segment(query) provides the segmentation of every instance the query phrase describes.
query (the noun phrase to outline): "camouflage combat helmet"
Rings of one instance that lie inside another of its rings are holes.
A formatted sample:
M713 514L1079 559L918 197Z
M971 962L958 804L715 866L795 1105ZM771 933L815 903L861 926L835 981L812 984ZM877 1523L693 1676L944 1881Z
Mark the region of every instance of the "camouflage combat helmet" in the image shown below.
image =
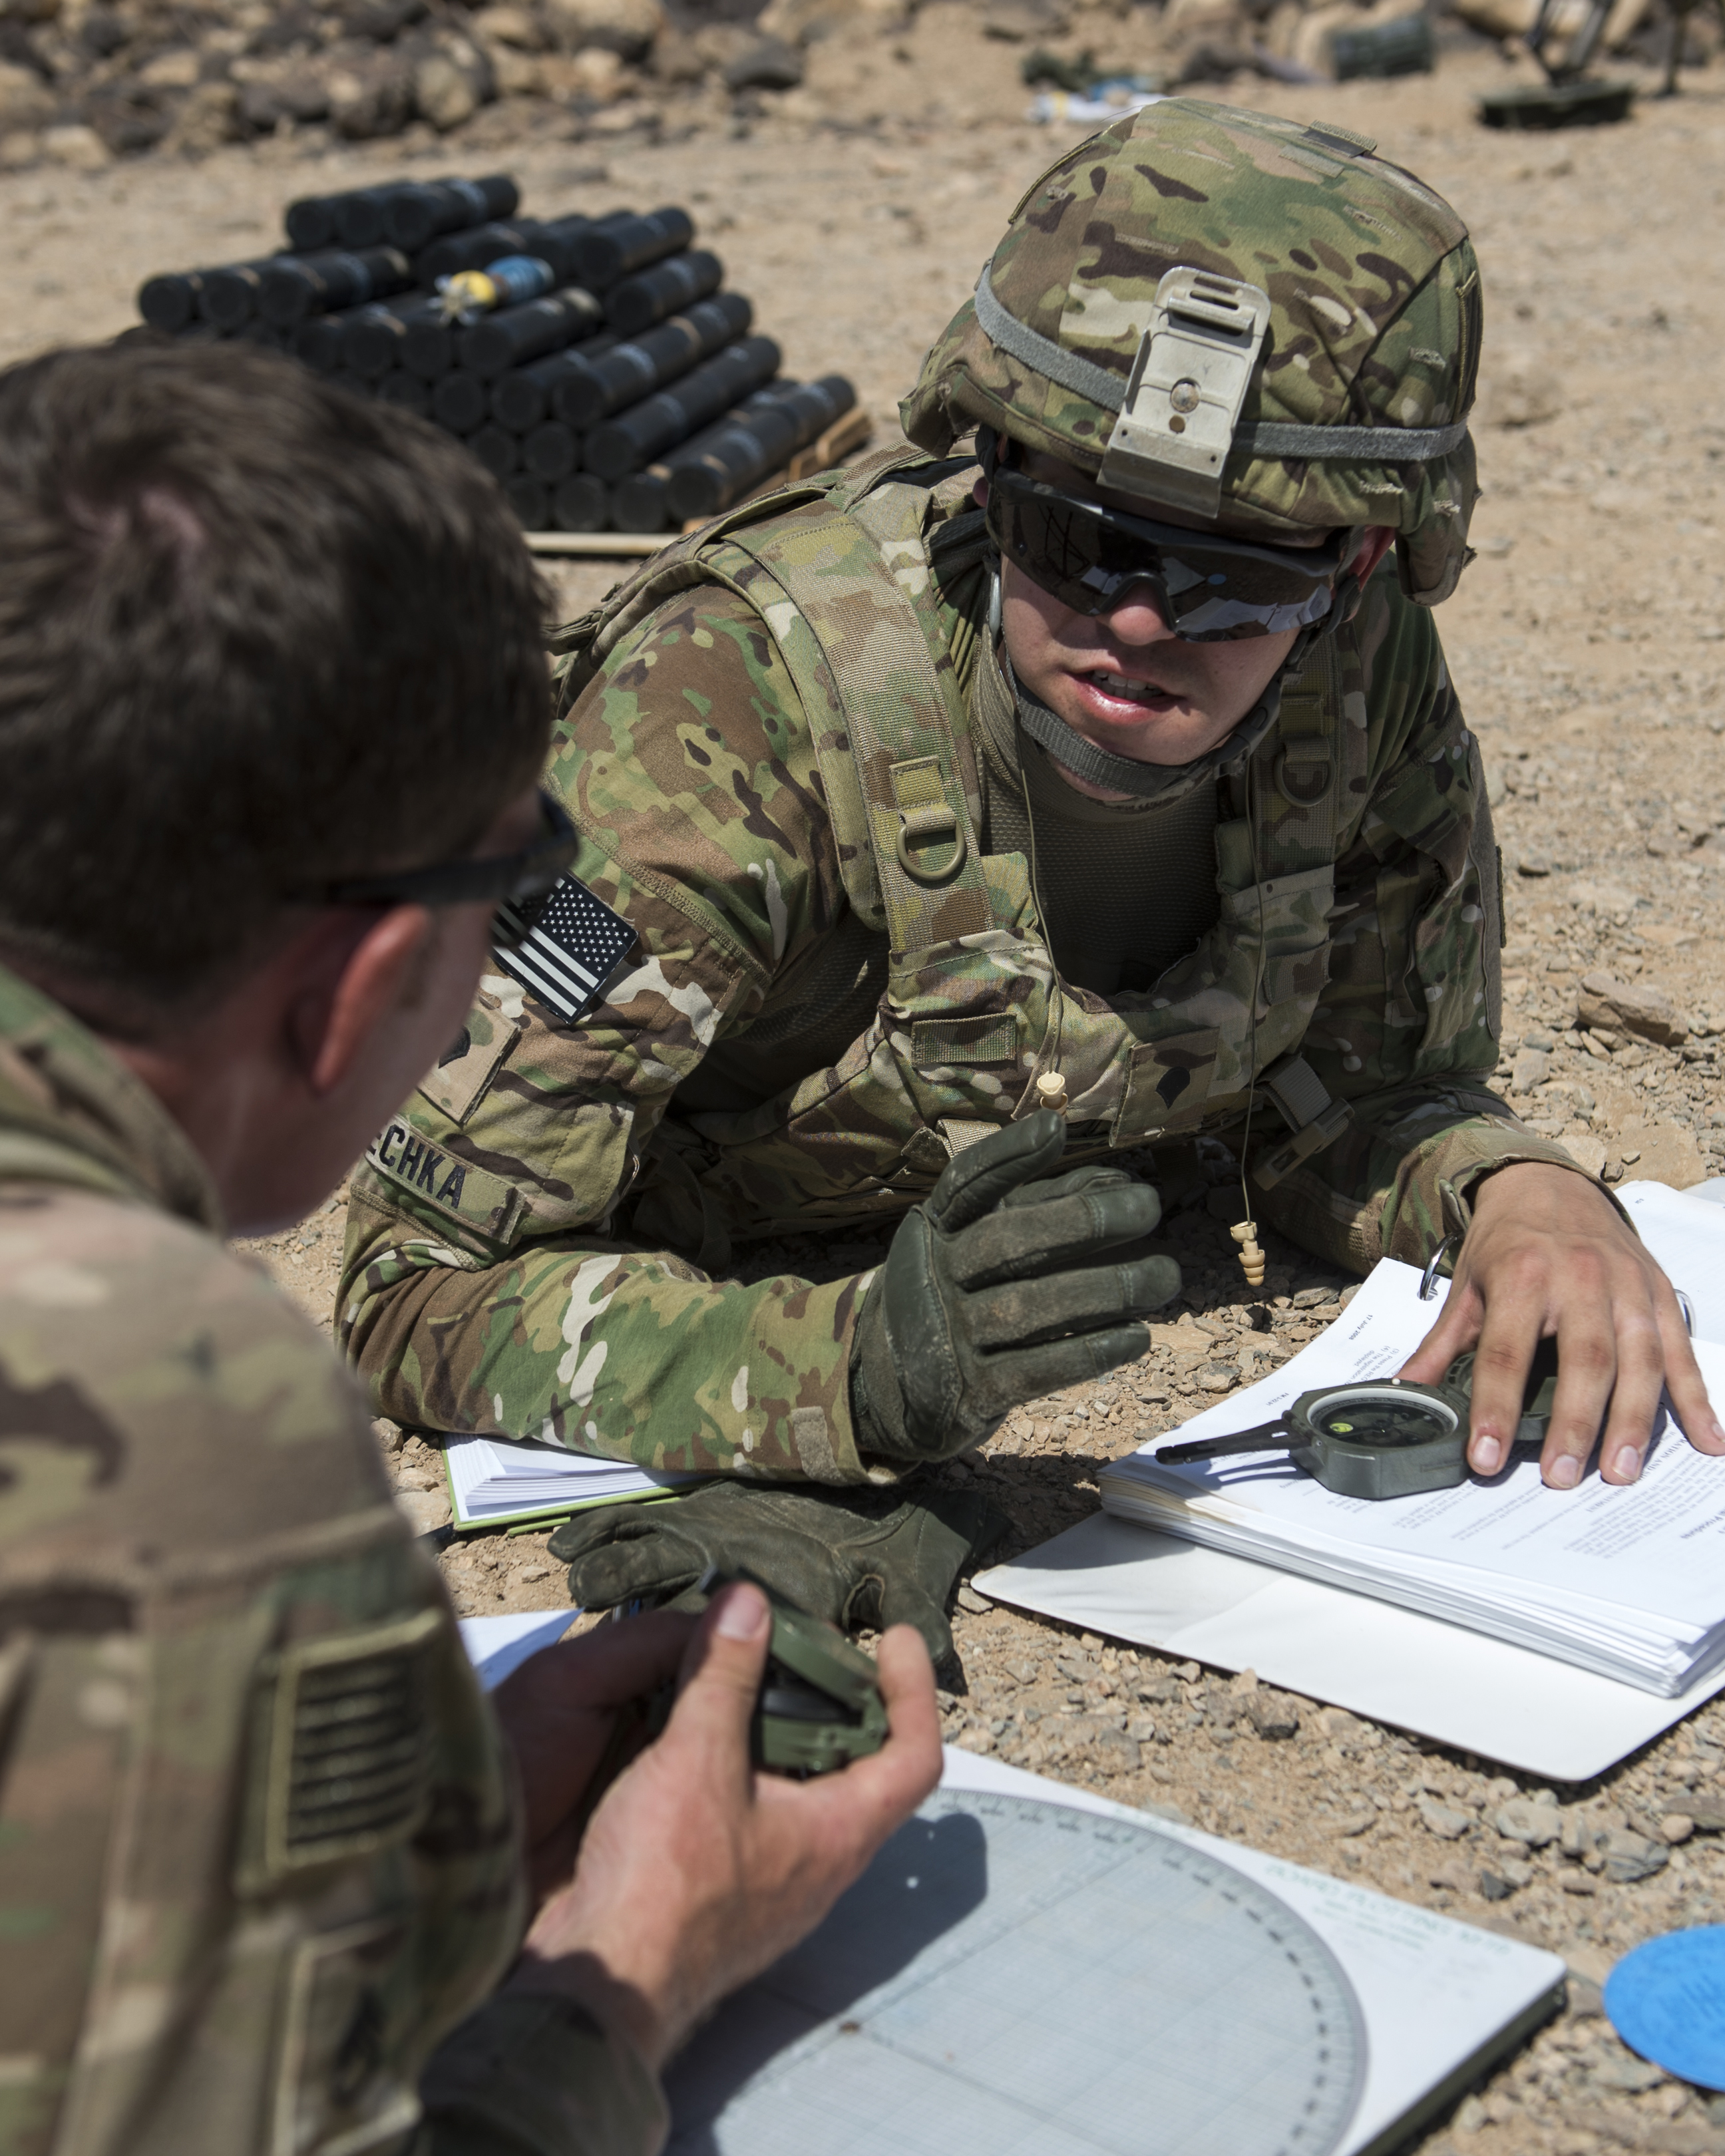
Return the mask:
M1440 198L1348 132L1187 99L1167 99L1112 124L1061 157L1022 198L976 290L930 353L901 415L909 439L938 454L977 425L1068 459L1115 489L1189 515L1244 520L1271 533L1391 525L1404 591L1427 606L1448 597L1467 557L1466 530L1476 494L1473 446L1465 424L1474 392L1481 323L1479 270L1464 223Z

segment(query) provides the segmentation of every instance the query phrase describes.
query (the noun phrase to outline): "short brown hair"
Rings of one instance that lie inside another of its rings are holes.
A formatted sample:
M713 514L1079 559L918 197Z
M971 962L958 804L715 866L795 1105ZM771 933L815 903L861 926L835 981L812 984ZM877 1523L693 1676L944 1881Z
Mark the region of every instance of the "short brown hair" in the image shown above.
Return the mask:
M464 852L539 767L547 747L547 595L500 490L463 448L406 413L335 390L291 362L253 347L122 344L53 353L0 374L0 944L16 957L149 1001L177 1002L210 990L266 937L293 892L345 875L431 862Z

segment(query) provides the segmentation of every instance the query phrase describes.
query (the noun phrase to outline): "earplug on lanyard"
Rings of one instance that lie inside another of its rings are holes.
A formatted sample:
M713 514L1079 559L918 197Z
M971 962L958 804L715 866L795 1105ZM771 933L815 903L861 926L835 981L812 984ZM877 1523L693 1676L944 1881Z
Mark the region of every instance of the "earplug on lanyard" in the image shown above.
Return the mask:
M1247 1283L1253 1287L1262 1286L1266 1276L1266 1255L1256 1241L1256 1223L1249 1219L1233 1225L1229 1231L1239 1247L1238 1256Z

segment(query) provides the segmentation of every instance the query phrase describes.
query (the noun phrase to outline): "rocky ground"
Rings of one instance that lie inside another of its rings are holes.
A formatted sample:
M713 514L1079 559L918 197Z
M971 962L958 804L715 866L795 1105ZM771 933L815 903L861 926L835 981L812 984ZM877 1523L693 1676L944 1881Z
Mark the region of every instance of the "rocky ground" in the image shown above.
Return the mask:
M1676 104L1644 103L1628 126L1569 137L1499 136L1472 122L1473 94L1526 68L1482 49L1450 52L1434 78L1292 90L1241 75L1215 93L1364 130L1454 199L1472 222L1488 285L1478 559L1442 618L1446 649L1486 756L1509 870L1504 1088L1606 1180L1651 1175L1683 1186L1725 1167L1725 1108L1714 1055L1725 1020L1725 952L1712 924L1725 845L1725 629L1718 556L1725 426L1717 411L1717 353L1724 339L1725 75L1698 73ZM739 93L691 85L686 125L651 123L621 97L584 112L539 97L486 105L458 146L416 121L400 137L360 146L309 121L193 162L170 156L0 173L10 276L0 358L123 327L138 280L159 268L243 256L271 243L286 198L388 174L506 164L522 177L528 209L687 201L798 372L850 372L884 434L922 350L963 294L1020 190L1066 137L1024 123L1019 45L982 36L975 11L941 0L887 30L853 22L800 49L803 84L738 109ZM1182 1815L1213 1830L1557 1948L1576 1972L1570 2010L1420 2143L1428 2156L1587 2156L1597 2151L1725 2152L1725 2102L1672 2082L1623 2050L1599 2015L1598 1982L1625 1948L1677 1924L1725 1920L1725 1707L1707 1708L1595 1785L1548 1790L1333 1710L988 1607L967 1589L956 1621L968 1686L945 1706L955 1741ZM1246 1291L1209 1203L1215 1166L1189 1158L1164 1178L1188 1291L1142 1364L1015 1415L970 1466L1028 1547L1093 1509L1098 1466L1289 1353L1337 1312L1344 1281L1279 1244L1263 1291ZM560 1606L562 1580L532 1533L460 1543L439 1560L463 1612ZM259 1252L290 1291L326 1324L341 1229L340 1200ZM440 1511L437 1455L392 1430L382 1433L403 1492L428 1521ZM807 1271L870 1263L880 1246L788 1245L756 1260ZM616 573L594 563L561 572L561 604L573 612ZM1127 42L1136 17L1083 18Z

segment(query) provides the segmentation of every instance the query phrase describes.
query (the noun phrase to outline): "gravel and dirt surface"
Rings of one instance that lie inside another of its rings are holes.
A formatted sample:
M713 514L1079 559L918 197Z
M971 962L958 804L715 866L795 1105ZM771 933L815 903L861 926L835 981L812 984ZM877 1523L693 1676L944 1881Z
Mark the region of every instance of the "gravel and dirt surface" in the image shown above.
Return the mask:
M1209 93L1365 131L1453 199L1471 222L1487 278L1478 559L1442 618L1449 658L1486 750L1510 873L1503 1087L1606 1181L1649 1176L1685 1187L1725 1168L1725 1114L1715 1051L1725 1022L1725 955L1713 923L1725 860L1725 632L1720 555L1725 425L1717 396L1725 321L1725 72L1694 73L1676 102L1644 101L1626 126L1566 136L1496 136L1473 123L1472 95L1527 69L1479 48L1449 53L1435 78L1292 90L1243 77ZM966 1588L956 1622L968 1686L945 1706L950 1738L1560 1951L1574 1973L1570 2009L1418 2144L1426 2156L1583 2156L1620 2148L1725 2156L1725 2102L1671 2081L1624 2050L1599 2015L1598 1983L1628 1946L1677 1925L1725 1921L1725 1706L1708 1707L1596 1784L1549 1789L1316 1703L990 1608ZM685 201L798 373L850 372L884 439L923 348L965 292L1021 190L1069 136L1024 124L1017 46L981 37L971 10L944 0L890 30L840 28L807 49L803 86L778 100L691 102L678 126L564 118L511 140L507 100L479 115L459 162L516 170L529 211ZM451 164L425 128L369 146L284 135L187 162L162 154L87 172L42 167L0 176L11 302L0 322L0 360L124 327L137 281L158 269L244 256L272 244L288 197ZM1219 1163L1176 1161L1163 1182L1187 1291L1141 1364L1014 1414L977 1459L943 1471L976 1479L1013 1517L1016 1547L1029 1547L1094 1509L1098 1466L1288 1355L1337 1313L1344 1280L1279 1243L1263 1290L1245 1289L1209 1200ZM559 1607L565 1589L539 1534L476 1537L440 1560L462 1612ZM326 1326L342 1221L339 1199L259 1255ZM441 1512L436 1452L380 1425L397 1481L428 1523ZM752 1252L750 1267L823 1274L873 1262L879 1243ZM565 610L585 605L617 572L591 562L558 573ZM1107 18L1113 51L1132 20Z

